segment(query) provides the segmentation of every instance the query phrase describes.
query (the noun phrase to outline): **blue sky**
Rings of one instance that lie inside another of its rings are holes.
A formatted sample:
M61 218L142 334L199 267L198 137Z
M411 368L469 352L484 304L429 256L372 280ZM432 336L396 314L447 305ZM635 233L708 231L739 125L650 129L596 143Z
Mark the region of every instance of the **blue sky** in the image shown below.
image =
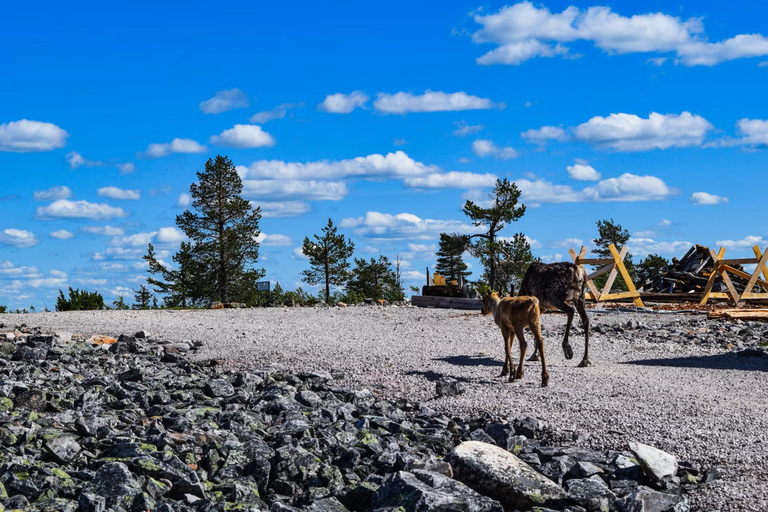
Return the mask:
M535 253L548 261L568 259L567 249L591 243L596 220L611 217L630 230L633 254L681 255L692 243L727 246L730 254L751 254L751 245L768 246L764 199L768 138L768 67L767 6L750 2L680 4L658 1L609 3L390 2L384 7L360 3L264 5L254 2L163 4L135 1L129 8L88 2L73 5L12 3L0 21L2 53L0 110L0 305L51 307L59 288L70 286L102 291L107 302L138 287L146 276L141 257L150 239L168 260L182 238L173 226L189 187L208 158L225 153L236 163L245 181L245 196L263 207L261 263L269 279L294 289L307 262L296 248L331 217L356 244L356 257L402 256L408 284L422 285L424 266L432 266L439 232L473 231L460 209L466 198L483 200L496 176L516 181L529 208L524 218L506 229L505 237L521 231L531 238Z

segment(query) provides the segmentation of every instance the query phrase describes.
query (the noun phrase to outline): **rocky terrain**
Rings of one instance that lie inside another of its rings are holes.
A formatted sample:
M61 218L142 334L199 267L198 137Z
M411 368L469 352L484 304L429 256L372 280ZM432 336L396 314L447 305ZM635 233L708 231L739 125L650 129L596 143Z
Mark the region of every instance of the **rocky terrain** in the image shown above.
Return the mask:
M412 508L446 498L463 510L528 509L532 506L478 486L477 466L465 461L492 457L491 467L512 467L495 453L473 449L472 440L516 454L558 489L543 505L554 510L640 509L637 501L655 500L660 510L700 510L756 510L766 506L765 473L766 391L765 324L713 322L700 315L589 312L593 323L592 368L577 369L581 336L574 335L575 361L564 361L559 345L564 325L563 315L545 315L544 330L550 373L550 388L538 388L538 363L528 363L523 382L508 383L494 377L501 369L501 338L489 319L463 312L374 307L366 308L243 310L188 312L115 312L0 316L0 324L40 326L43 331L114 335L146 328L158 342L127 337L114 344L15 339L3 344L2 377L5 508L28 508L19 495L34 499L39 510L99 510L123 504L125 509L200 510L233 509L236 502L256 510L294 506L322 510L390 509L407 495ZM667 473L659 478L643 459L643 448L642 443L666 450ZM99 496L121 494L139 502L101 503ZM112 489L107 482L127 482L128 489ZM269 460L269 469L251 465L256 460Z

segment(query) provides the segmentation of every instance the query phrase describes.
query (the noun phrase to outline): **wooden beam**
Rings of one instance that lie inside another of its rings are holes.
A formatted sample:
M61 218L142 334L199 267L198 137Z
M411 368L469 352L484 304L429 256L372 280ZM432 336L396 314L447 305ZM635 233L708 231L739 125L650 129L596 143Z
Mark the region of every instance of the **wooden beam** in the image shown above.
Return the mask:
M639 307L644 307L643 302L632 281L624 265L623 258L618 252L614 244L610 244L609 249L624 280L628 288L629 292L633 292L637 295L633 299L634 303ZM625 246L621 251L626 256Z
M759 246L755 245L752 249L757 259L760 260L762 257L761 251ZM764 266L762 270L763 276L766 282L768 282L768 266ZM766 252L768 252L768 248L767 247Z
M722 257L725 253L725 248L721 247L716 255L710 248L710 255L713 261L713 270L704 289L700 304L701 305L705 305L710 297L713 298L717 298L711 291L717 279L719 262Z
M420 307L430 307L469 310L482 310L482 301L478 299L441 297L419 296L413 296L411 300L412 305Z
M579 253L577 254L574 249L569 249L569 253L571 256L575 264L579 265L586 273L586 269L584 267L580 262L586 254L587 250L586 246L582 246ZM587 286L591 294L591 299L595 301L600 301L600 292L589 277L587 279ZM585 293L585 299L589 297Z

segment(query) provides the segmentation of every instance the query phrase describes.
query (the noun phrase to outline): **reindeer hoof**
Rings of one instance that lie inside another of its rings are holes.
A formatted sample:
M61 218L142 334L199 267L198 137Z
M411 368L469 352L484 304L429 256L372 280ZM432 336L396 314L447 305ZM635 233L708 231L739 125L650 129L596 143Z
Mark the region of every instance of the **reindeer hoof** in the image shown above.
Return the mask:
M534 353L527 361L531 362L532 361L539 361L540 359L538 353Z
M563 345L563 349L566 359L570 360L572 359L574 355L572 347L569 345Z
M510 374L509 373L508 371L502 371L502 373L498 376L500 377L504 377Z
M592 366L592 362L587 359L585 359L581 361L581 363L577 366L583 368L584 368Z
M541 387L548 387L548 379L543 379L541 385Z

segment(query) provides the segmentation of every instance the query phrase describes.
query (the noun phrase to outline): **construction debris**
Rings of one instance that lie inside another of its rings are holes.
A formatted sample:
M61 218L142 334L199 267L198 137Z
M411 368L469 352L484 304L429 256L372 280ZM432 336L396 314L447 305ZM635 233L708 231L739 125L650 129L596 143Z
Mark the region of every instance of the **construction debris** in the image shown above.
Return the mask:
M709 319L745 320L759 320L768 321L768 309L723 309L719 310L711 311L707 314Z

